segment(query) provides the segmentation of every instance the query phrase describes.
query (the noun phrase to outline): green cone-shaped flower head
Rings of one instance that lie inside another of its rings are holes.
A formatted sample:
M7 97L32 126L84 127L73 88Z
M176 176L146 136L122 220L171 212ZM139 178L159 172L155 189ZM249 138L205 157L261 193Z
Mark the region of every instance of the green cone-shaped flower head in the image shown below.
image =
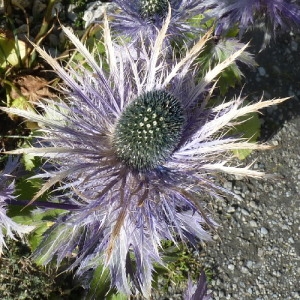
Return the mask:
M155 15L162 17L166 16L168 11L168 1L166 0L141 0L140 3L140 15L145 19L152 19L156 16Z
M114 134L113 141L116 153L121 162L131 168L139 171L150 170L156 167L160 164L166 161L173 152L180 141L185 121L182 105L176 98L167 92L157 90L142 94L127 106L117 123Z

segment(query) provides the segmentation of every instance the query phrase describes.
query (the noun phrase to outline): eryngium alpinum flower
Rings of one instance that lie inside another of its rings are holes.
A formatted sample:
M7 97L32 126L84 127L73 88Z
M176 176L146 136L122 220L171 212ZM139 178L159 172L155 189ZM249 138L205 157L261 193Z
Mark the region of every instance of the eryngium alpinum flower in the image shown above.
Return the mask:
M218 18L224 29L232 28L233 26L238 25L242 32L254 26L260 26L266 33L265 39L269 39L272 34L273 36L278 28L291 28L289 27L299 28L300 24L300 7L294 0L225 0L221 1L211 0L204 0L205 5L211 8L208 13L208 14Z
M7 209L7 205L6 201L13 200L16 198L14 194L15 192L14 176L12 174L16 169L18 165L18 159L14 159L11 157L9 157L4 169L0 173L0 257L3 252L3 246L7 246L6 245L4 238L5 235L12 239L16 239L15 234L21 238L26 234L30 232L34 227L32 226L21 225L16 223L9 217L8 217L6 213Z
M200 199L203 193L216 196L223 190L212 181L213 174L218 171L261 178L264 174L246 168L238 168L227 164L231 158L231 150L267 148L267 146L250 143L238 137L229 137L225 135L231 127L237 124L237 118L284 100L273 100L242 107L243 99L238 98L215 107L205 107L210 94L208 89L213 79L241 53L242 49L204 75L202 81L194 82L194 74L200 71L195 62L210 34L205 36L179 60L174 59L172 66L166 62L167 49L162 46L168 27L169 17L149 50L141 48L143 59L134 61L126 47L121 51L117 51L112 42L107 20L104 27L106 58L102 58L102 64L109 67L109 72L99 65L84 46L68 29L64 28L65 32L89 65L89 69L76 65L76 71L69 62L66 70L41 49L37 48L40 54L53 68L65 83L65 98L59 101L53 100L44 101L39 104L41 113L10 109L9 111L39 123L41 127L40 146L17 150L13 153L31 153L48 159L55 169L50 169L42 176L50 178L37 196L57 183L70 204L74 204L79 208L61 216L48 231L35 256L39 263L46 264L55 257L58 265L67 256L76 253L75 261L70 268L77 267L76 272L79 277L102 263L110 270L112 284L124 293L131 294L136 287L146 298L150 295L153 266L155 262L161 263L160 251L162 239L176 242L178 238L193 243L210 239L209 229L216 226Z
M113 14L114 19L113 19L111 24L112 28L125 35L131 37L135 42L141 34L146 38L154 39L157 35L158 31L162 26L168 14L169 7L170 7L172 14L166 38L166 41L179 37L182 39L186 37L186 33L199 31L201 29L189 25L187 21L193 17L202 13L206 9L202 2L204 0L134 0L130 1L124 0L113 0L122 10L119 14Z

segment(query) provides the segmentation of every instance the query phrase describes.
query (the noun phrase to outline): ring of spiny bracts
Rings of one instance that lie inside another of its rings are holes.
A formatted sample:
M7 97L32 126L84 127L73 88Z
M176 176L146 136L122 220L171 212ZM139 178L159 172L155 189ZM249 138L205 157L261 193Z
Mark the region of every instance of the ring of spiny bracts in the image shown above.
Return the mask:
M166 0L141 0L140 3L140 12L141 16L145 19L152 19L156 16L155 15L162 17L164 17L167 15L168 9L168 1Z
M97 276L99 265L109 268L111 275L111 285L129 295L135 287L146 297L150 296L154 263L161 263L160 250L162 240L176 241L177 237L195 245L198 240L211 240L207 226L216 227L200 198L203 192L216 197L225 189L216 185L207 175L218 171L261 178L265 174L245 168L227 167L228 151L239 149L262 149L266 147L246 142L242 139L222 136L236 124L236 119L270 105L282 102L284 99L265 101L242 107L243 100L239 97L231 102L221 104L213 108L206 107L206 98L198 105L213 80L240 55L244 48L237 51L224 61L206 73L204 79L196 84L193 78L200 66L193 64L209 37L208 33L188 51L182 59L169 64L168 54L162 43L168 32L168 25L171 20L167 15L166 23L153 41L147 45L151 48L141 47L141 59L135 60L127 47L119 51L114 46L106 19L104 23L104 43L107 50L108 75L79 40L67 29L63 27L65 32L88 63L92 71L85 67L73 69L71 63L66 70L53 58L37 47L37 51L57 72L69 88L65 89L66 99L41 101L36 112L12 108L1 108L2 110L22 116L41 125L41 133L37 138L38 146L14 150L13 154L28 153L48 159L48 170L38 176L48 180L32 200L33 201L57 183L57 188L53 198L56 204L60 191L63 204L75 206L68 214L64 212L48 230L33 256L38 263L46 264L55 258L58 266L71 253L76 253L75 260L68 269L76 268L76 274L84 278L93 268ZM141 34L141 46L144 41Z
M179 100L166 91L151 91L143 94L130 103L124 111L118 121L114 132L113 143L118 158L126 165L134 170L141 171L145 171L153 169L168 159L173 152L180 141L185 120L183 108Z

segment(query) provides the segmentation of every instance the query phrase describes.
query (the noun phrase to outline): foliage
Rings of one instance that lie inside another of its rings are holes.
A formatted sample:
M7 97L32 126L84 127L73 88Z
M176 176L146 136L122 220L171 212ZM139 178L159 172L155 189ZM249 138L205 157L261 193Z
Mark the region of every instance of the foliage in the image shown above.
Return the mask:
M181 286L185 285L189 276L191 279L196 280L198 279L200 271L203 267L198 259L197 250L192 247L188 247L182 243L174 244L174 242L164 241L163 246L163 258L164 266L158 265L157 264L155 268L153 284L154 288L158 288L159 286L158 282L163 278L165 283L164 286L166 288L166 292L169 285ZM209 270L206 271L209 275Z
M235 128L231 130L230 134L234 135L243 134L243 138L244 138L251 142L255 143L258 139L260 135L260 120L258 114L259 113L252 113L246 118L241 118L236 121L241 122L240 124L235 126ZM251 152L251 150L247 149L239 149L233 151L236 156L241 160L245 159Z
M8 69L11 65L12 67L21 66L22 62L26 56L27 55L26 50L27 50L26 43L22 41L16 39L12 36L6 35L5 32L0 32L0 73L4 73L6 69Z
M0 279L0 294L2 300L23 300L27 299L38 300L48 300L78 299L78 296L82 293L81 289L74 286L71 275L64 274L57 277L56 272L50 269L46 270L39 267L33 263L29 256L31 252L27 246L19 242L9 240L8 243L9 250L5 248L4 254L0 261L1 276Z

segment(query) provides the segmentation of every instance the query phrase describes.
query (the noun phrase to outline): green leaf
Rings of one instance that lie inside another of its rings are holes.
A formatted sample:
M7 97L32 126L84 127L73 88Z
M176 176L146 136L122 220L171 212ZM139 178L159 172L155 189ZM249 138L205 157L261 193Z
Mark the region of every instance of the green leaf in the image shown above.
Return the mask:
M46 238L42 238L44 239L38 244L39 248L39 253L35 258L35 262L39 265L44 265L51 259L52 255L62 244L66 243L72 238L73 234L73 227L65 224L56 224L52 226L51 226L48 233Z
M196 15L191 18L187 21L189 25L196 27L199 27L199 25L203 25L203 22L202 22L205 17L203 14L198 14L200 15ZM211 20L207 20L210 22L205 23L206 27L208 28L213 25L213 19L209 19Z
M119 293L118 294L114 294L111 296L109 296L105 299L110 300L127 300L128 298L127 296Z
M11 218L17 223L27 225L32 225L36 227L28 236L29 245L32 251L33 251L41 244L44 232L54 224L54 220L61 214L66 212L60 209L51 209L44 211L32 211L32 207L26 207L24 211L24 209L19 210L19 214L18 214Z
M251 113L236 120L239 121L244 121L244 122L238 125L233 129L230 132L231 135L242 134L243 138L247 138L249 142L256 142L258 138L260 135L260 129L261 127L258 113ZM242 149L238 150L233 151L236 156L241 160L245 159L247 156L251 154L252 150L248 149Z
M90 283L90 288L88 294L86 298L87 300L98 299L105 299L105 297L110 290L110 274L108 269L105 269L102 263L99 263L99 266L94 270L91 282Z
M37 165L39 163L34 155L33 155L29 153L24 153L22 159L22 161L24 165L26 170L29 171L33 170Z
M218 85L220 92L220 94L224 96L228 91L229 88L234 88L236 84L241 82L241 73L237 72L237 68L239 68L234 64L228 67L222 72L218 81Z
M28 240L31 251L35 251L41 243L43 238L43 234L45 233L47 229L49 229L52 225L52 224L48 222L46 223L41 223L37 226L36 227L33 232L30 233L28 237Z
M32 105L30 103L26 97L22 96L19 97L12 100L13 101L8 100L8 103L11 103L10 107L17 108L23 110L34 111L34 109Z
M18 201L20 201L20 205L9 205L9 215L15 222L26 225L32 225L36 227L28 236L29 245L32 250L35 250L42 240L44 232L52 226L54 221L60 214L66 212L60 209L36 210L34 205L26 206L36 193L39 191L43 184L43 180L38 178L33 178L21 177L16 183L16 188L18 196ZM39 198L39 201L46 201L48 196L46 192L44 195ZM24 200L24 204L21 205L22 200Z
M243 44L233 39L227 39L223 38L217 41L213 40L213 39L207 42L204 51L200 55L198 59L201 64L202 70L202 74L205 74L206 72L225 60L238 50L242 48ZM221 95L225 95L230 87L235 87L236 84L240 83L243 75L235 60L231 65L224 69L218 77L218 85ZM250 52L244 51L236 60L250 67L256 66L256 63Z
M16 186L17 192L19 196L18 195L18 200L25 200L30 201L39 190L40 190L44 183L42 179L38 178L34 178L22 177L17 181ZM48 195L45 193L38 199L41 200L46 200Z
M15 40L14 36L9 37L9 33L2 32L4 31L0 32L0 69L5 69L9 67L10 66L16 66L20 65L21 61L26 57L27 48L25 42L19 40Z
M30 246L31 250L34 251L41 243L42 242L44 233L54 224L54 220L55 220L62 214L66 212L66 211L59 209L50 209L48 210L39 212L35 211L31 214L31 223L28 223L35 226L35 229L29 234L28 239Z
M43 222L43 223L48 224L48 227L52 226L53 222L57 217L63 213L67 212L66 211L61 209L49 209L47 210L42 210L38 212L36 211L32 212L31 210L30 214L18 215L13 216L13 219L19 223L21 223L25 225L31 225L35 223L36 224Z

